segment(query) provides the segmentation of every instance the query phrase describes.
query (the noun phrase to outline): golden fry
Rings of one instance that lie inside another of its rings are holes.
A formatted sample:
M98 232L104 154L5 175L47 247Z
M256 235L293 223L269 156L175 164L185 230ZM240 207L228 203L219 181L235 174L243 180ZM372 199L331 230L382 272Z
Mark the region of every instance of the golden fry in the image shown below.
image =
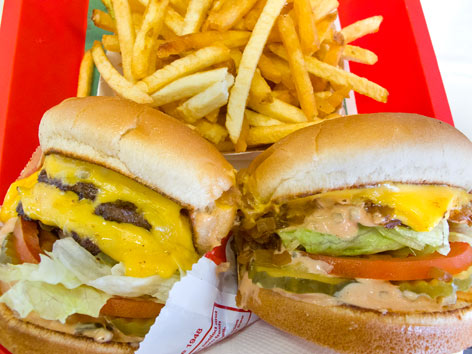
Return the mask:
M262 104L274 102L273 101L272 93L270 87L262 76L259 69L256 69L251 85L250 92L251 97L257 102Z
M299 106L299 102L297 98L291 94L289 90L287 89L283 89L281 90L273 90L272 92L273 98L277 98L278 99L294 106Z
M170 6L168 6L167 12L164 21L165 25L177 35L180 35L182 30L184 26L184 20L182 16Z
M374 33L378 31L381 23L383 20L383 16L372 16L374 17L367 18L356 22L342 29L341 32L344 38L346 44L351 42L355 40L368 34Z
M117 35L103 35L102 38L102 43L105 49L105 50L115 52L120 52L120 48L119 41Z
M218 124L208 122L204 119L200 119L195 125L197 132L205 138L211 142L216 145L224 141L228 135L228 133L225 128Z
M245 28L252 31L259 18L260 15L265 5L267 0L258 0L254 7L252 8L244 18Z
M94 23L96 27L112 32L116 32L115 22L111 16L107 13L101 10L97 9L93 9L92 16L92 20Z
M304 55L308 55L311 56L319 48L320 44L318 37L318 33L315 24L315 19L313 11L311 5L310 0L294 0L294 5L295 15L297 19L298 25L298 31L300 39L300 44Z
M226 31L230 29L244 17L251 9L255 4L257 0L240 0L234 1L228 0L230 1L226 1L221 10L210 19L209 28L215 29L219 31Z
M188 5L188 1L186 0L170 0L170 4L175 8L180 15L184 16L187 10Z
M337 85L346 86L350 86L354 91L372 98L380 102L386 102L388 97L388 91L379 85L366 79L328 64L324 63L313 57L309 57L305 56L305 61L308 72L314 75ZM285 50L281 45L271 45L271 50L282 58L287 59L287 54Z
M145 77L149 71L149 65L151 61L151 57L156 49L157 39L162 28L165 15L169 0L150 0L145 10L143 22L139 31L137 34L133 50L132 66L134 77L139 78Z
M133 50L135 39L135 30L132 19L129 4L127 0L112 0L113 7L115 12L115 17L117 32L120 44L124 77L129 81L133 82L135 81L132 69L132 64Z
M271 117L262 114L246 109L245 112L245 118L250 126L270 126L284 124L284 123Z
M298 130L321 122L321 120L317 120L316 122L311 122L291 124L287 124L268 126L262 126L254 127L250 128L248 133L247 140L247 144L250 146L255 146L260 145L271 144L276 142L288 135Z
M299 101L302 109L308 119L311 120L317 116L317 110L313 88L305 64L304 58L294 24L290 15L280 15L278 22L278 26L279 32L282 38L283 44L288 54L289 65L294 77L295 85Z
M207 46L221 44L229 48L232 48L244 46L248 41L251 33L247 31L230 31L226 32L208 31L180 36L170 40L166 41L160 45L157 51L157 56L160 58L165 58L171 55L177 55L192 50L200 49Z
M204 32L208 31L211 22L213 22L213 18L218 15L219 11L220 11L226 0L214 0L212 4L208 13L208 15L202 26L202 32Z
M229 49L221 46L214 46L212 47L206 47L184 57L176 60L170 64L152 74L136 84L142 90L149 93L155 92L156 90L177 79L184 76L206 68L229 59Z
M247 149L248 144L247 143L247 138L249 131L249 125L246 119L244 119L242 125L241 133L239 137L237 142L235 144L235 151L236 153L245 152Z
M92 48L92 54L95 65L103 78L112 89L121 96L129 99L138 103L148 104L152 103L152 98L123 77L113 66L110 62L103 49L100 42L96 41L95 42Z
M106 8L108 12L111 16L113 18L115 17L114 14L113 8L111 0L101 0L101 1Z
M204 16L208 10L211 4L211 0L190 0L188 5L186 14L184 18L184 26L181 32L181 35L191 34L199 31L202 25L204 20Z
M258 67L260 70L263 76L269 80L275 83L280 83L282 80L282 75L274 61L270 59L267 55L263 54L262 54L259 60Z
M233 75L227 74L226 79L222 81L214 83L205 90L189 99L178 107L177 110L182 118L187 122L192 123L203 117L226 104L228 99L228 88L232 86L234 80Z
M371 65L375 64L378 60L377 55L373 52L369 50L356 46L346 45L343 52L343 58L347 60L365 64Z
M220 108L217 108L205 116L205 118L209 121L213 123L216 123L218 121L220 110Z
M267 104L260 104L249 99L248 105L251 109L257 112L287 123L293 123L306 122L307 118L302 110L283 101L274 98L274 102Z
M315 15L315 21L317 22L321 20L337 9L340 3L336 0L311 0L311 4Z
M193 96L203 91L213 84L224 80L228 72L226 68L221 68L204 72L200 72L187 76L181 78L174 81L157 91L151 96L154 101L152 105L155 106L161 106L168 103Z
M326 16L321 20L316 23L316 27L318 35L319 41L321 43L328 39L333 28L333 24L337 17L337 11Z
M85 97L90 95L93 78L93 72L94 64L92 54L90 50L87 50L84 54L81 63L79 73L77 93L77 97Z
M245 47L234 86L231 91L228 103L226 125L231 140L235 143L239 140L244 118L244 111L254 73L270 32L285 3L285 0L268 0L254 29L248 43Z

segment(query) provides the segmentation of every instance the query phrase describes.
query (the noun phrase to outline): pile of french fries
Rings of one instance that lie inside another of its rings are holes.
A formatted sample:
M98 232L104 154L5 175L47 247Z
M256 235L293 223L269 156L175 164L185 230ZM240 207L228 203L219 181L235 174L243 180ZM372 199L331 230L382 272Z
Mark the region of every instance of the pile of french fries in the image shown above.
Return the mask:
M83 57L79 75L78 96L89 96L94 64L108 85L119 95L136 102L149 105L183 121L224 152L242 152L249 148L273 143L298 129L338 116L344 100L351 90L385 103L389 92L377 84L342 69L344 59L370 65L377 63L377 55L369 50L349 44L360 37L377 32L382 21L382 16L370 17L338 30L335 25L339 3L335 0L102 0L108 11L94 10L92 19L96 26L113 33L105 35ZM122 67L117 68L112 65L105 51L121 53Z

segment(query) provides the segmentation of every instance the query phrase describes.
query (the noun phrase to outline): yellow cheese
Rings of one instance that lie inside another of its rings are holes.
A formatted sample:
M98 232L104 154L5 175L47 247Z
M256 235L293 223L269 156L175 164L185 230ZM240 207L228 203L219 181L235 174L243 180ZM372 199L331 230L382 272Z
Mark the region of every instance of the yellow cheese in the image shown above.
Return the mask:
M16 210L20 197L18 190L21 187L30 188L36 184L39 172L36 172L23 179L18 180L11 184L8 190L3 203L0 213L0 222L4 223L13 217L17 216Z
M392 183L387 183L367 188L351 189L327 192L317 195L316 198L333 198L337 200L346 200L354 202L359 201L370 201L376 204L393 208L394 212L393 218L400 220L404 224L416 231L423 232L432 230L446 215L450 210L461 206L470 202L471 196L461 189L444 186L426 185L416 185Z
M58 178L66 185L73 185L79 182L95 184L99 191L94 201L86 199L79 200L77 194L70 192L63 192L51 185L37 183L32 186L23 186L19 188L24 211L30 217L47 225L57 226L67 232L75 232L80 236L89 238L105 253L114 259L124 264L127 276L143 277L157 275L166 278L172 276L178 269L189 270L198 257L193 245L191 229L188 219L181 214L181 206L156 192L129 178L108 169L89 163L56 155L50 155L45 158L44 166L49 178ZM113 202L117 200L127 201L136 205L139 211L152 226L151 232L131 224L108 221L94 213L95 207L102 203Z

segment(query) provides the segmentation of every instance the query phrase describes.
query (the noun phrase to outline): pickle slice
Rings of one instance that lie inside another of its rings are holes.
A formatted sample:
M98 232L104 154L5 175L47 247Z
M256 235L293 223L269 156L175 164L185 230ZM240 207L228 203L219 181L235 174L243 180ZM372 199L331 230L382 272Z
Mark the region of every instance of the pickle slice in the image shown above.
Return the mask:
M111 324L117 329L127 336L140 337L144 337L149 331L151 327L154 323L156 319L150 318L152 319L130 319L126 318L114 317L113 318L109 317L108 319Z

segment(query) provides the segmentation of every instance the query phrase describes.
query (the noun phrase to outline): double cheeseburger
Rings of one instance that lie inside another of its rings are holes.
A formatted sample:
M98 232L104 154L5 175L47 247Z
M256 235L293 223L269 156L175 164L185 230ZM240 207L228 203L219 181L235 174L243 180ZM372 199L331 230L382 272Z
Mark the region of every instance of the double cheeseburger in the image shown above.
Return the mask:
M472 197L472 143L456 129L440 121L417 115L392 113L351 116L329 121L297 131L262 153L237 179L243 194L242 219L236 237L240 283L238 297L239 305L253 311L268 323L313 342L348 353L453 353L472 345Z
M172 286L202 255L220 243L232 226L236 211L233 203L235 178L233 168L213 146L183 124L155 110L117 98L90 97L67 100L45 113L39 128L40 147L43 153L36 156L21 178L12 184L5 198L0 217L4 225L1 231L0 278L0 343L14 353L133 353L164 305Z

